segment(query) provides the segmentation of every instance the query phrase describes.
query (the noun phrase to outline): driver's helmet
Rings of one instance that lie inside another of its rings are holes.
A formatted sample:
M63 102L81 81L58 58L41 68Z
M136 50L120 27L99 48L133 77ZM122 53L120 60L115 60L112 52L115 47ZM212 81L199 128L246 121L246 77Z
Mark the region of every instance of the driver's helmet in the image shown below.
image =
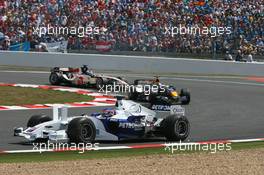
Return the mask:
M116 115L116 110L112 108L107 108L103 110L103 112L104 116L111 117L114 115Z
M159 77L157 76L156 76L153 83L157 85L161 84L160 83Z
M170 86L168 88L169 94L173 97L178 97L178 94L175 88L176 87Z
M82 73L85 73L83 74L87 73L88 70L88 66L87 65L83 65L81 68Z

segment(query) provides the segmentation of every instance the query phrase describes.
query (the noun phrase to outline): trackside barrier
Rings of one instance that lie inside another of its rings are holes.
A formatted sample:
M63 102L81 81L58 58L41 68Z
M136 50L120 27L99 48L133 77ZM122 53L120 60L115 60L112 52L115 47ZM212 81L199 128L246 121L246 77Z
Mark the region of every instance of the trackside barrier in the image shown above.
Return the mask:
M71 66L73 67L82 65L87 64L94 69L103 70L116 70L133 72L142 73L152 73L156 74L163 73L177 73L200 74L210 74L233 75L260 76L264 76L264 63L241 63L224 61L216 60L203 60L180 58L175 58L135 56L111 55L87 54L74 54L52 53L36 53L32 52L28 53L22 52L16 52L2 51L0 54L0 65L32 66L47 67L61 66L62 67L67 66L65 67Z

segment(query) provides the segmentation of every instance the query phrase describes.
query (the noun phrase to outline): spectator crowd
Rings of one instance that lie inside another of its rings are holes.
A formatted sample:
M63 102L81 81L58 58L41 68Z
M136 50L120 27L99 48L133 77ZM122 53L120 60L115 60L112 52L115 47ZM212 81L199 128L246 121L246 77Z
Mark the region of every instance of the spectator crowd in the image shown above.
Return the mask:
M4 0L0 0L0 49L6 50L10 45L26 41L30 41L32 50L42 46L38 43L53 42L64 40L68 40L68 49L85 49L90 50L95 49L95 43L98 41L106 41L111 43L112 50L121 51L167 52L186 53L210 53L214 52L224 54L238 53L264 55L264 0L95 0ZM190 34L172 36L165 33L165 27L179 26L194 27L231 27L232 34L225 34L215 37L203 34L190 35ZM63 26L72 27L99 27L101 34L90 34L83 37L79 37L71 34L49 35L39 36L33 29L37 27L44 27L49 25L55 27Z

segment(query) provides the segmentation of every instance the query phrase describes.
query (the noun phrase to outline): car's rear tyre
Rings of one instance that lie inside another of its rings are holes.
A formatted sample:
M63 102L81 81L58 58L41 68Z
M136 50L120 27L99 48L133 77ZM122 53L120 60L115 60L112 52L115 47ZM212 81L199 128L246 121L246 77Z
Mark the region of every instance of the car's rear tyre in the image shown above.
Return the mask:
M70 121L69 126L68 124L67 134L70 142L75 143L92 143L95 141L96 133L96 129L94 124L90 119L83 117L79 117L81 118L76 118Z
M60 85L60 78L58 74L56 73L51 73L49 79L51 85Z
M144 107L149 108L147 109L152 109L152 104L151 104L147 102L144 103L144 102L139 103Z
M137 94L133 92L129 92L128 95L128 99L131 100L136 100L137 98Z
M146 98L146 101L152 104L156 104L157 102L157 93L150 93L148 96L148 98Z
M191 97L190 92L189 91L185 89L181 89L180 96L182 100L181 99L181 104L184 105L188 105L190 103Z
M137 100L138 96L138 92L137 92L135 87L133 88L134 87L130 87L128 94L128 99L131 100Z
M138 85L140 80L134 80L134 85L137 86Z
M34 116L30 116L32 117L28 120L27 127L33 127L39 124L53 120L48 116L46 115L32 115Z
M162 132L168 141L183 141L189 136L190 126L189 122L185 116L181 116L171 115L167 117L166 117L161 124Z
M96 81L96 88L99 90L103 88L104 88L104 83L102 78L97 78Z

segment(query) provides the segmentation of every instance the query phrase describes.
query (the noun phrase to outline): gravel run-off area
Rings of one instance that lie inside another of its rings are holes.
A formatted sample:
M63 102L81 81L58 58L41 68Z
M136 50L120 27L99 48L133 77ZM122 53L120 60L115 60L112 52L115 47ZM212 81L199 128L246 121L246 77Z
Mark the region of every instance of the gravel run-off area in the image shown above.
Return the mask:
M199 153L181 154L167 155L169 154L152 155L128 157L97 159L84 160L51 162L17 163L6 163L0 164L0 175L42 175L51 174L62 175L83 174L81 175L90 174L99 174L97 175L106 174L160 174L201 174L205 175L218 174L227 174L248 175L257 174L262 175L264 172L264 148L259 149L252 149L235 151L225 152L219 152L214 154L201 152Z

